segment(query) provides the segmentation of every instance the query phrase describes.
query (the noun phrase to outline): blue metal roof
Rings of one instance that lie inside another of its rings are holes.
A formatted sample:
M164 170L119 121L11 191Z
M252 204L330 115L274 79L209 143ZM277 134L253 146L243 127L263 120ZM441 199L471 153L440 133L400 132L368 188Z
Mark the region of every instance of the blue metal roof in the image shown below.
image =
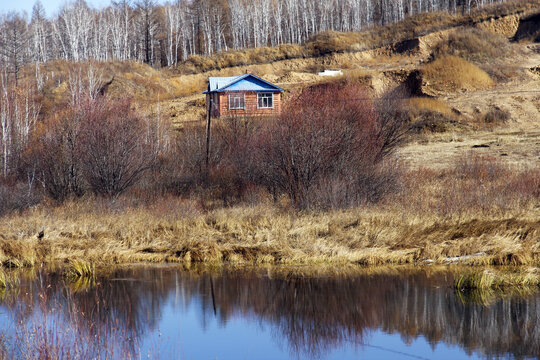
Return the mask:
M208 91L214 91L226 86L227 85L233 82L237 79L241 77L242 75L238 76L228 77L209 77L209 87Z
M282 91L284 90L252 74L247 74L231 77L209 77L209 85L208 90L203 93L231 91Z

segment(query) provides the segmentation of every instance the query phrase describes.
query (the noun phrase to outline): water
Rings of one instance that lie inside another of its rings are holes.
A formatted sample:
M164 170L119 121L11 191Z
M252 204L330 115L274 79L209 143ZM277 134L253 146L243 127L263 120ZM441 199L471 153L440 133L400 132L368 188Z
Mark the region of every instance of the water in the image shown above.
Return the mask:
M489 358L534 358L540 356L540 296L535 293L501 297L493 293L476 293L458 297L451 288L453 276L445 271L396 269L390 270L348 270L344 273L337 271L331 276L319 276L311 270L306 273L275 268L263 270L248 269L187 271L174 267L156 267L137 266L112 271L94 283L90 281L69 282L59 275L39 271L23 276L19 290L3 292L0 308L0 343L2 358L48 358L167 359L436 359Z

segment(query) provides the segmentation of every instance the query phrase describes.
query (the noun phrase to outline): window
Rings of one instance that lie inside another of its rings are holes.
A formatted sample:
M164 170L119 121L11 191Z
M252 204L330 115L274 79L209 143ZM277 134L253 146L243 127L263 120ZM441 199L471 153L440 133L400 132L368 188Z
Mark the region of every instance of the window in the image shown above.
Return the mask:
M258 98L258 108L273 108L273 93L259 93L257 94Z
M230 110L237 109L244 109L245 107L245 103L244 94L242 93L233 93L229 94L229 108Z

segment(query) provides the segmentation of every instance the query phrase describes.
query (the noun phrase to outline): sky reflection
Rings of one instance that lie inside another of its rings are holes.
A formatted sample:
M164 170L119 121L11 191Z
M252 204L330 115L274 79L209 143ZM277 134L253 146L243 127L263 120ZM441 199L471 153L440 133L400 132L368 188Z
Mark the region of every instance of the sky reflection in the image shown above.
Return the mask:
M62 358L69 351L82 359L101 358L124 359L134 358L171 359L431 359L537 357L539 353L540 298L536 295L520 298L495 299L488 306L473 302L465 302L454 294L450 286L451 278L448 274L408 271L390 274L378 273L359 273L329 277L319 277L281 272L270 275L260 270L230 270L192 272L173 267L136 267L120 270L83 288L75 287L60 276L43 272L22 280L20 291L4 295L0 309L0 330L3 341L2 358L21 358L33 353L37 359L45 350Z

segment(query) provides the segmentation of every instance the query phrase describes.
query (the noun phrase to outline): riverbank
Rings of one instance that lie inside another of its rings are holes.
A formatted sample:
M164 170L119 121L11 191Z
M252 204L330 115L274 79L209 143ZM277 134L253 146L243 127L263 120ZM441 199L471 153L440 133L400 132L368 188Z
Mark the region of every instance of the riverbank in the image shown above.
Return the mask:
M291 264L361 264L366 265L389 264L446 264L455 263L477 265L537 265L540 261L540 208L533 203L522 209L487 212L463 212L447 216L409 211L388 205L327 212L298 212L269 205L231 207L201 212L189 200L178 203L156 204L151 207L130 207L116 211L114 203L93 200L72 202L56 207L39 206L21 213L4 216L0 224L0 262L7 266L24 266L81 259L98 265L144 262Z

